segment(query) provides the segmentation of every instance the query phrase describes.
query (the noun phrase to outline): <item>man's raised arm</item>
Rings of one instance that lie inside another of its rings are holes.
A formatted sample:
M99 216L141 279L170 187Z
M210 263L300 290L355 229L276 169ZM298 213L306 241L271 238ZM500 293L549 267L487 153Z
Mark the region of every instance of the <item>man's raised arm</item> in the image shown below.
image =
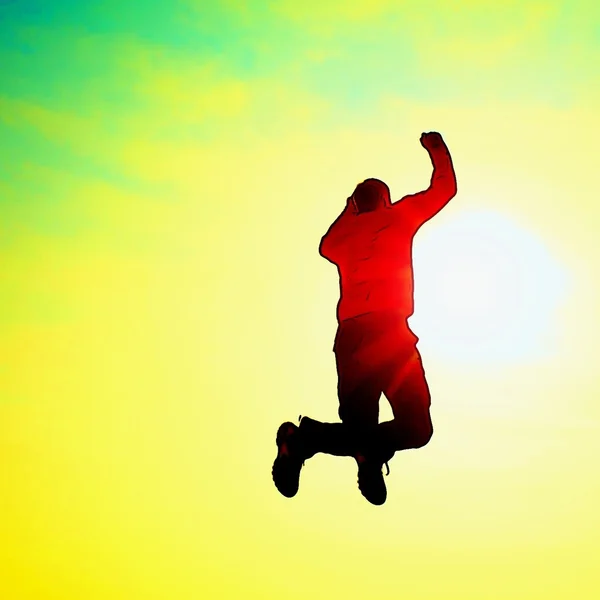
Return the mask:
M457 193L457 185L453 165L448 149L440 134L436 132L422 133L420 140L421 144L429 153L433 167L433 172L430 184L426 190L416 194L406 196L392 206L410 210L419 226L428 220L441 210Z

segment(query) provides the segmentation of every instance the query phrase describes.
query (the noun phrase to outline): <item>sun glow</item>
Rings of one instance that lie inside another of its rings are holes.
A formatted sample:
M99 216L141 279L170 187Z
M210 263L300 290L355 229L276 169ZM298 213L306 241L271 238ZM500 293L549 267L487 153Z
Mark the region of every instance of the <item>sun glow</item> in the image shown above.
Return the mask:
M432 350L454 360L472 363L502 364L536 358L551 349L550 339L553 329L553 315L563 299L567 281L565 272L549 253L541 241L501 214L487 211L463 212L440 226L428 225L416 237L414 254L416 311L411 323L421 338L426 338Z

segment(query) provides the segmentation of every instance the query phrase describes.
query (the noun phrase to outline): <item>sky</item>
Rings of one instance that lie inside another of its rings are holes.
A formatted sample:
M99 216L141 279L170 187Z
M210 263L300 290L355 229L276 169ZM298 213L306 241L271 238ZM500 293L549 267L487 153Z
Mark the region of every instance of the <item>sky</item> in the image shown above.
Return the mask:
M593 1L273 1L210 0L66 2L4 0L0 2L0 530L0 595L12 600L312 598L444 600L597 599L600 483L594 473L600 450L600 381L597 374L600 247L596 181L599 133L600 7ZM391 462L386 505L373 507L358 493L354 460L319 455L306 463L297 497L283 498L270 480L277 426L300 415L337 420L336 377L332 348L338 287L336 270L318 255L318 243L358 182L370 176L386 180L395 200L428 187L432 166L418 139L423 131L440 131L453 155L459 194L416 236L414 251L416 311L412 318L432 395L433 438L425 448L397 454Z

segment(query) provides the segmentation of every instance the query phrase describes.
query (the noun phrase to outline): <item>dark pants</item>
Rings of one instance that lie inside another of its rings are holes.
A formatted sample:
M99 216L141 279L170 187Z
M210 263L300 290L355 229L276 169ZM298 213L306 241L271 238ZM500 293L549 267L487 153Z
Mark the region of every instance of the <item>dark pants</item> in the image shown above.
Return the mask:
M416 347L418 339L410 329L406 320L393 312L374 312L343 321L339 324L334 346L338 376L339 415L342 423L320 423L311 419L303 419L300 429L306 432L307 446L311 447L311 454L322 452L343 456L355 456L360 453L384 461L389 460L396 451L422 447L430 440L433 430L430 415L430 395L419 352ZM391 405L394 420L379 424L379 401L382 391Z

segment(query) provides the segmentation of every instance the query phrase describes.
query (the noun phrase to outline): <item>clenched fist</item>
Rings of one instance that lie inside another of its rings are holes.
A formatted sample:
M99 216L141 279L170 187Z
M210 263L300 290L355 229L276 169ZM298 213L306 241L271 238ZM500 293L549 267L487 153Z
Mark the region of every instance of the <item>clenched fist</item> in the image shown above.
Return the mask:
M422 133L420 140L422 146L427 150L434 150L440 148L444 146L444 142L441 135L437 132L429 132L427 133Z

